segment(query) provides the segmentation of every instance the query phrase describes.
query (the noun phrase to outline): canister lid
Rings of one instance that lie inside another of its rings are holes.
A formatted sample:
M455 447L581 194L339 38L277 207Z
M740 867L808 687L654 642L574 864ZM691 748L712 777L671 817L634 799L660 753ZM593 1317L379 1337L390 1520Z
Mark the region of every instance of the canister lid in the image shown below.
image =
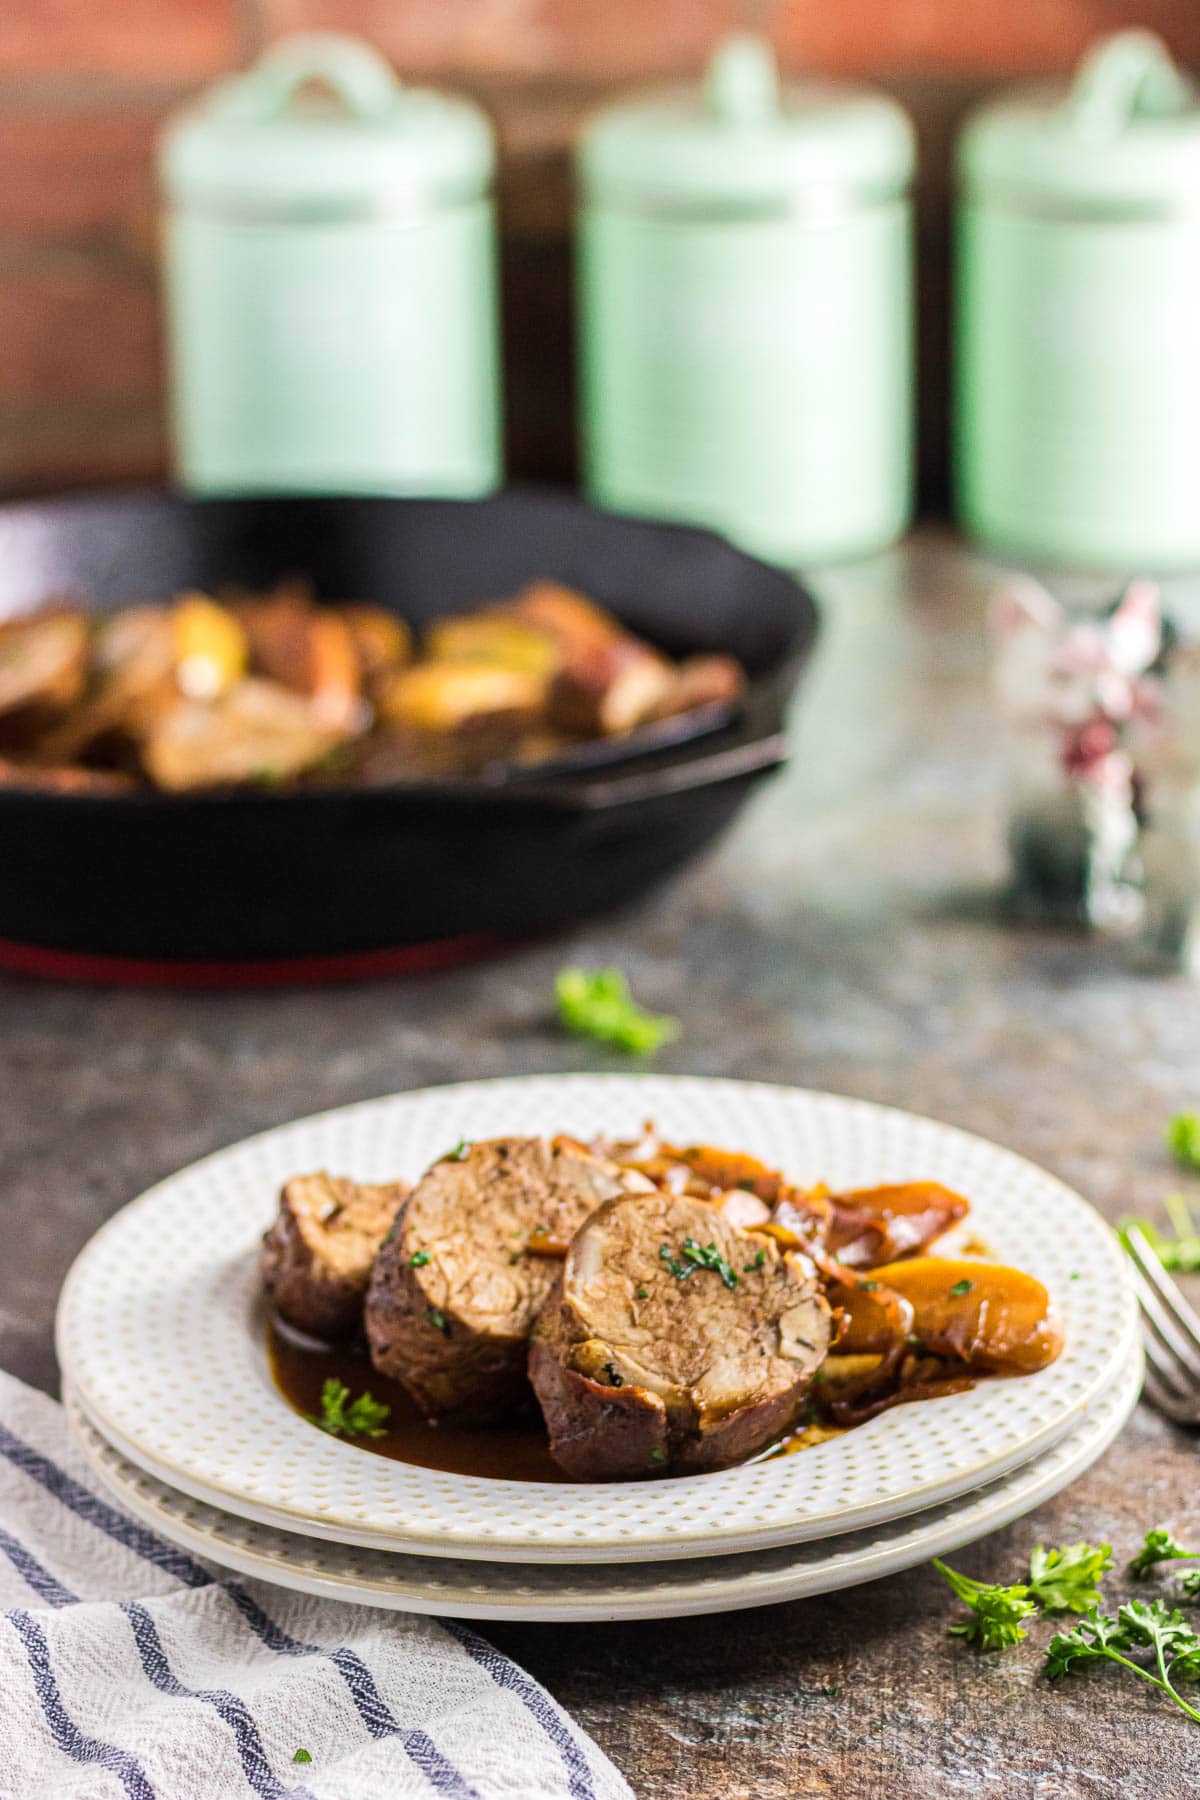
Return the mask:
M485 115L469 101L402 84L384 58L364 42L332 33L312 33L279 41L248 71L216 85L168 125L160 144L160 171L166 191L174 202L206 204L249 213L312 215L449 202L476 196L488 187L494 163L493 136Z
M1082 216L1139 216L1200 208L1200 111L1195 92L1157 36L1133 29L1104 40L1085 56L1071 85L1026 89L983 108L968 124L959 141L958 159L961 182L972 197Z
M579 165L584 186L592 196L644 206L677 205L698 210L780 207L831 198L839 204L894 197L907 187L914 164L914 134L906 113L891 100L873 91L824 82L782 86L773 53L764 39L741 35L728 38L715 53L702 89L679 90L612 106L593 121L580 146Z

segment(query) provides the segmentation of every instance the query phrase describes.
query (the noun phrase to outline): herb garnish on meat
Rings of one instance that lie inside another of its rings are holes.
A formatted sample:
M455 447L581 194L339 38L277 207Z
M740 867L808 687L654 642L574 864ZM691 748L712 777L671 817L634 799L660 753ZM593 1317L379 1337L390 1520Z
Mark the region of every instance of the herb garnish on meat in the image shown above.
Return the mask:
M415 1268L425 1267L431 1260L431 1253L425 1250L419 1250L412 1255L408 1260L408 1266Z
M699 1270L704 1269L718 1273L727 1288L732 1289L738 1285L739 1277L714 1242L702 1247L691 1236L685 1237L680 1258L673 1256L669 1244L663 1243L660 1248L660 1257L666 1264L671 1274L681 1282L687 1279Z
M962 1297L972 1291L974 1283L966 1278L962 1278L954 1283L949 1290L951 1297Z
M444 1313L438 1308L430 1306L426 1310L426 1318L434 1327L444 1335L448 1335L449 1327Z
M375 1438L385 1435L385 1423L390 1413L390 1407L374 1400L368 1391L351 1403L349 1388L334 1376L324 1382L321 1396L322 1416L306 1415L310 1421L331 1435L348 1437L363 1436Z

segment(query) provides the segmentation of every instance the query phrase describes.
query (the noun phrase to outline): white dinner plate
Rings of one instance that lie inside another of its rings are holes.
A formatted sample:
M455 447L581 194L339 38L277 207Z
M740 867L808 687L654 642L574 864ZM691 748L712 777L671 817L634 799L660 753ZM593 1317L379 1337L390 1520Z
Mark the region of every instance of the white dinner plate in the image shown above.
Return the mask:
M1094 1211L1060 1181L1006 1150L942 1124L857 1100L759 1084L691 1078L569 1075L460 1084L364 1103L287 1125L217 1154L166 1180L117 1214L80 1254L63 1289L56 1332L61 1366L90 1417L122 1454L172 1487L243 1517L340 1542L426 1554L534 1562L626 1561L734 1553L860 1529L953 1499L1039 1454L1074 1427L1125 1365L1137 1326L1134 1300L1115 1236ZM288 1407L270 1384L255 1263L259 1236L273 1216L280 1182L296 1172L324 1168L371 1182L416 1175L454 1142L511 1133L633 1134L648 1117L671 1139L712 1142L752 1152L797 1180L849 1187L914 1179L935 1179L971 1198L970 1230L996 1254L1043 1279L1066 1326L1066 1350L1054 1365L1028 1378L983 1382L970 1393L894 1409L806 1454L683 1479L567 1485L469 1477L390 1461L316 1429Z
M936 1555L945 1554L1027 1513L1083 1473L1114 1440L1135 1405L1142 1378L1140 1347L1135 1343L1118 1381L1052 1449L977 1492L928 1511L821 1543L673 1563L666 1569L650 1564L535 1567L406 1555L323 1542L245 1520L191 1499L151 1477L119 1455L66 1393L71 1430L90 1465L126 1511L173 1543L222 1567L301 1591L373 1606L470 1619L515 1619L533 1622L651 1619L736 1610L834 1591L899 1572Z

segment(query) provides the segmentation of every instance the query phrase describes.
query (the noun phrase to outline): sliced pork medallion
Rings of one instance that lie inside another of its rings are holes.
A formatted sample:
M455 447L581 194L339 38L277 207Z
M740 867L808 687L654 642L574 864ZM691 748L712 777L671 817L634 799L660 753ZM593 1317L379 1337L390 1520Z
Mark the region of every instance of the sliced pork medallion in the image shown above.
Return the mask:
M565 1140L506 1138L464 1146L435 1163L415 1187L379 1257L370 1283L365 1316L372 1359L379 1372L400 1381L427 1416L485 1420L528 1399L527 1340L531 1324L554 1282L571 1238L600 1203L632 1189L648 1190L645 1178L606 1162Z
M714 1208L693 1196L657 1193L619 1198L603 1205L574 1239L554 1292L537 1320L530 1346L530 1374L550 1432L552 1455L574 1478L609 1479L721 1468L742 1460L791 1428L831 1339L831 1313L808 1257L740 1230Z
M278 1216L262 1242L261 1269L264 1286L277 1312L288 1324L316 1338L335 1343L355 1336L362 1327L364 1298L375 1257L409 1191L407 1183L368 1185L323 1173L294 1177L283 1187Z

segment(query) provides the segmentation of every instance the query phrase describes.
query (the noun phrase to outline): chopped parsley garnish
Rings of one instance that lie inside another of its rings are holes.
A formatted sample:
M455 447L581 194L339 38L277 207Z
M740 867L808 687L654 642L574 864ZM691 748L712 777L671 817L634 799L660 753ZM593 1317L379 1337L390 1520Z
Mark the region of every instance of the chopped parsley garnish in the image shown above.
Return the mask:
M661 1448L656 1448L651 1451L650 1458L651 1465L660 1465L667 1462L667 1452Z
M376 1438L385 1435L384 1425L390 1413L390 1407L375 1401L368 1391L349 1404L351 1390L334 1376L324 1382L321 1396L322 1416L306 1415L310 1421L331 1435L348 1437L365 1436Z
M949 1290L951 1297L962 1297L972 1291L974 1283L968 1279L962 1278L954 1283Z
M577 968L563 968L556 977L555 992L559 1019L565 1028L576 1035L591 1037L632 1055L649 1055L679 1036L679 1024L674 1018L649 1014L633 1001L625 974L616 968L589 971Z
M609 1361L603 1365L603 1372L608 1378L608 1385L613 1388L621 1388L624 1384L624 1379L616 1368L613 1362Z
M648 1298L650 1291L648 1287L643 1285L637 1289L637 1297L640 1299Z
M408 1260L409 1267L418 1268L426 1266L431 1260L431 1253L425 1250L416 1251Z
M691 1277L698 1270L705 1269L718 1273L727 1288L732 1289L738 1285L739 1277L714 1242L702 1247L690 1236L684 1239L681 1257L673 1257L669 1244L663 1243L660 1247L660 1258L666 1263L671 1274L681 1282Z
M754 1259L743 1266L743 1273L749 1273L764 1266L766 1255L765 1249L760 1249Z
M873 1292L877 1291L879 1284L873 1280L860 1280L857 1284L861 1291Z
M298 1764L310 1764L313 1760L311 1755L307 1749L300 1747L295 1752L292 1759L293 1763Z
M432 1306L426 1309L426 1318L436 1329L448 1336L449 1328L445 1315L440 1309Z
M461 1138L455 1146L440 1157L437 1161L444 1162L461 1161L465 1159L471 1147L469 1139Z

